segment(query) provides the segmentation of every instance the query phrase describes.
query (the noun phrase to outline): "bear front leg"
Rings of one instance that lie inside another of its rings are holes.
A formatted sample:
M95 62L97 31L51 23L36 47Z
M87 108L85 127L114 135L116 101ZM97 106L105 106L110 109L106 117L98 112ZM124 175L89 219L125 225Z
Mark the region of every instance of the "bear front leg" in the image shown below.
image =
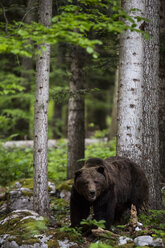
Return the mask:
M71 227L81 226L80 225L80 223L82 219L86 219L89 215L90 211L90 206L88 202L80 195L78 193L74 188L72 191L70 203L70 213Z
M115 198L111 197L112 196L112 192L109 192L105 194L96 201L93 206L94 212L94 217L97 221L101 220L105 220L105 227L106 229L110 229L110 227L113 223L114 221L115 209L116 203Z

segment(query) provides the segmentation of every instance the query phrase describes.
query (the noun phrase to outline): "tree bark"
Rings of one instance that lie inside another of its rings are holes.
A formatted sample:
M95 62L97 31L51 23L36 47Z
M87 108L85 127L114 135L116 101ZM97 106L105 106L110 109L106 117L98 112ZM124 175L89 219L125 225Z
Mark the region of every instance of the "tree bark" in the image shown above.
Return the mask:
M85 158L84 157L85 141L84 108L84 95L80 94L80 90L84 89L84 73L83 68L84 58L82 49L80 47L76 47L74 46L72 50L71 57L71 70L70 89L71 95L69 100L68 115L68 158L67 175L68 179L73 177L76 170L80 169L83 163L83 162L78 160Z
M48 185L48 112L49 90L49 81L50 59L50 44L42 44L46 49L45 51L41 51L42 54L37 56L36 69L36 89L35 102L34 125L34 210L43 216L47 216L49 213L49 208ZM39 0L39 22L48 27L51 25L52 7L52 0ZM38 47L41 49L41 46Z
M144 49L144 45L143 38L141 33L133 32L128 30L121 35L120 50L119 73L119 88L118 111L118 116L117 149L117 155L121 156L125 156L132 159L140 165L142 160L142 101L143 93L142 95L143 83L143 67ZM145 8L145 1L143 0L138 1L134 0L122 0L122 6L129 14L129 10L133 8L137 8L141 10L143 15ZM135 12L134 12L134 17L140 14Z
M144 59L144 84L143 111L143 164L149 183L150 188L149 191L150 198L149 203L150 207L154 209L159 209L161 206L160 178L159 155L159 137L158 114L158 108L159 110L158 101L159 65L159 12L160 4L159 0L146 0L146 16L150 21L146 26L145 30L149 32L150 36L149 41L145 40Z
M115 137L116 137L117 133L117 110L118 94L118 90L119 74L119 70L117 67L116 71L115 82L114 90L113 99L112 117L112 121L110 127L109 135L108 139L110 140Z
M160 159L160 164L161 180L164 184L165 182L165 58L164 60L165 56L165 1L163 0L161 0L160 19L160 59L159 74L160 78L159 79L159 139Z

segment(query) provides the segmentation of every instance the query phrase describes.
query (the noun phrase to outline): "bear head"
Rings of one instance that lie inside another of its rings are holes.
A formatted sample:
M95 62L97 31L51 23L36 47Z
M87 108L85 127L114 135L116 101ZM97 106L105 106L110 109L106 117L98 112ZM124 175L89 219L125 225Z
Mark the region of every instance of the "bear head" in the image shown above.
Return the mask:
M77 191L80 195L83 195L86 200L90 202L94 202L101 194L105 189L107 184L105 169L103 166L97 166L95 167L91 167L87 168L85 167L79 170L75 173L74 184L75 187Z

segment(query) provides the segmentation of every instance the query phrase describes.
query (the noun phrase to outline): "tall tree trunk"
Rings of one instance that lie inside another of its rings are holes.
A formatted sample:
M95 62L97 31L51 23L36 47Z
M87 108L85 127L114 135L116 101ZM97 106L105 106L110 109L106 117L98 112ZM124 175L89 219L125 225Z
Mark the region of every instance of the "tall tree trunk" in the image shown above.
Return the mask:
M67 175L68 179L73 177L76 170L80 169L83 163L83 162L78 160L85 158L84 157L85 142L84 111L84 96L80 94L80 90L84 89L84 75L83 68L84 58L82 49L79 47L74 46L72 50L71 57L71 70L70 89L71 95L69 100L68 115L68 160Z
M36 89L35 102L34 125L34 210L43 216L47 216L49 213L49 208L48 185L48 112L49 90L49 81L50 59L50 44L43 44L47 51L42 51L42 54L37 56L36 69ZM51 25L52 7L52 0L39 0L39 22L48 27ZM41 46L38 48L41 49Z
M165 1L163 0L161 0L160 22L160 62L159 73L160 77L159 82L159 135L160 163L161 181L165 183Z
M60 103L54 102L54 108L53 112L54 110L53 117L53 137L54 139L58 139L62 137L63 131L63 127L62 112L62 103Z
M148 31L150 35L149 41L145 40L145 44L144 55L145 53L144 62L144 84L143 111L143 120L144 124L143 137L143 165L149 182L150 190L149 188L150 198L149 202L151 208L155 209L159 209L161 206L160 178L159 155L159 138L158 115L158 108L159 110L158 101L159 65L159 12L160 4L159 0L146 0L146 16L150 21L146 26L146 31Z
M109 135L108 139L110 139L110 140L114 137L116 137L117 131L117 110L118 94L118 90L119 74L119 70L117 67L116 71L115 82L114 90L113 99L112 117L112 121L110 127Z
M53 134L53 138L57 139L61 138L64 134L64 120L62 119L62 115L63 107L64 103L63 102L59 102L55 99L54 103L53 116L52 124ZM57 57L57 65L56 65L60 70L65 71L66 59L66 44L64 45L63 43L59 43L57 48L58 52ZM65 82L66 78L65 80L63 73L58 82L58 78L55 83L55 84L59 85L61 83L64 81Z
M118 114L118 122L117 145L117 155L122 156L128 157L132 159L140 165L141 165L142 153L142 99L143 77L143 69L144 47L143 39L142 34L136 32L132 32L128 30L121 35L120 51L119 72L119 91ZM145 4L145 0L122 0L122 6L129 14L129 10L133 8L139 8L144 14ZM134 12L134 16L139 15L139 13Z

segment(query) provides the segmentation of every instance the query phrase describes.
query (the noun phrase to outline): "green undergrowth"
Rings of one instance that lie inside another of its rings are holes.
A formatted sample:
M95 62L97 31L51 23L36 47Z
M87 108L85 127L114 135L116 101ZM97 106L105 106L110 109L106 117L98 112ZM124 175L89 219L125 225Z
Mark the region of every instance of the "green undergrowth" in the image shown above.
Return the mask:
M23 178L33 178L33 150L30 148L17 148L15 147L11 148L7 148L3 147L2 143L0 143L0 185L6 186L8 184L13 181L22 179ZM56 148L49 149L48 156L48 174L49 180L56 182L56 186L65 180L67 175L67 145L66 140L60 139L58 143ZM114 156L116 153L115 143L116 145L115 139L109 142L105 142L101 141L97 143L92 144L86 147L86 159L93 157L99 157L104 159L110 156Z

